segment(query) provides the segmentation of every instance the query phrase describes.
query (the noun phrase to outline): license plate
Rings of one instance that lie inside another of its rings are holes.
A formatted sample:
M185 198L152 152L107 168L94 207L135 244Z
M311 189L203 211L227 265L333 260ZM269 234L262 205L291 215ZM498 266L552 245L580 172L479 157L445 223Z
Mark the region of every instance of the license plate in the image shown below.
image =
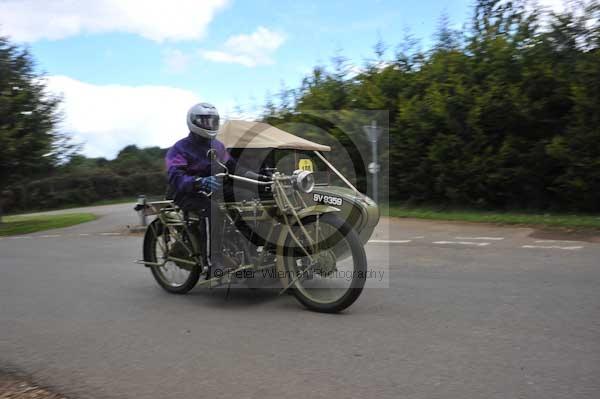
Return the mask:
M342 198L340 197L331 196L322 194L314 193L313 196L313 201L319 203L329 205L338 206L342 206L343 202Z

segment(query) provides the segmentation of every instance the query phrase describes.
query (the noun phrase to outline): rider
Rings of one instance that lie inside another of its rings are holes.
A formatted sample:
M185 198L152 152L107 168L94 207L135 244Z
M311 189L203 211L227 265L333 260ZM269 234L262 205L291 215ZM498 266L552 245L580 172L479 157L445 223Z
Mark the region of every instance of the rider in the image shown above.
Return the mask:
M225 164L230 171L234 171L236 163L227 150L223 143L216 139L219 128L219 113L213 105L208 103L198 103L190 108L187 114L187 125L189 129L189 135L175 143L167 152L166 161L170 191L176 204L185 212L192 212L208 216L211 222L210 243L211 250L210 256L214 271L222 266L221 233L223 217L218 210L218 206L215 202L210 200L206 193L219 191L222 181L213 175L225 171L216 161ZM209 157L208 152L211 148L215 150L216 160Z

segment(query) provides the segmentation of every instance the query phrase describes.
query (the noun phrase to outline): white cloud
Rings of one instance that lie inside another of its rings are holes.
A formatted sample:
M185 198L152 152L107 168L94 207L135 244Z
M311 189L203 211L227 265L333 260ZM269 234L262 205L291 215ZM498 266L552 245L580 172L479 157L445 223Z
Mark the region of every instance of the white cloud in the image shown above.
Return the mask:
M163 147L171 146L178 138L184 137L187 133L185 115L190 106L199 101L198 96L191 91L165 86L144 86L98 85L89 84L64 76L49 76L47 82L49 92L63 96L62 110L64 114L62 130L73 136L75 141L84 143L84 154L93 157L101 156L111 158L126 145L135 144L141 147L157 145Z
M262 114L262 109L257 104L255 99L249 99L248 103L243 104L236 100L227 101L221 104L219 108L222 121L223 120L241 120L254 121L259 120Z
M563 11L565 7L565 3L564 0L538 0L538 4L542 7L546 8L550 11L558 12Z
M165 65L167 71L173 73L181 73L185 72L188 68L191 61L191 57L185 53L180 50L174 49L169 49L164 52L163 57L163 61Z
M592 4L596 0L584 0L580 1L576 0L537 0L537 3L542 7L549 11L560 13L560 12L569 11L573 12L577 16L583 16L586 11L585 7Z
M250 34L242 34L230 37L223 45L223 50L202 50L200 54L205 59L216 62L235 63L250 67L269 64L273 63L272 55L284 42L286 38L282 33L272 31L264 27L260 26L256 31Z
M133 33L155 41L200 39L215 14L225 6L228 0L182 0L160 1L134 0L1 0L0 5L0 34L11 36L14 40L28 42L44 39L54 40L85 33L120 32Z

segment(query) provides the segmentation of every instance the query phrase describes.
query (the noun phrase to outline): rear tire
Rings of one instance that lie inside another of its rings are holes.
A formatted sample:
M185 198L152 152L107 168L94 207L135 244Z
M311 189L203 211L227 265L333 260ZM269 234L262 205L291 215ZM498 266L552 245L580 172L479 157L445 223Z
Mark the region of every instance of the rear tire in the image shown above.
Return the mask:
M166 291L173 294L184 294L190 291L197 284L202 270L198 264L189 266L190 270L179 268L173 261L168 265L180 269L183 277L180 281L175 282L168 279L165 270L167 265L163 266L150 265L151 272L159 285ZM163 257L161 243L164 247L163 236L167 230L159 219L155 219L148 227L144 239L144 261L155 263L162 263ZM171 236L167 242L167 245L171 245L174 240Z

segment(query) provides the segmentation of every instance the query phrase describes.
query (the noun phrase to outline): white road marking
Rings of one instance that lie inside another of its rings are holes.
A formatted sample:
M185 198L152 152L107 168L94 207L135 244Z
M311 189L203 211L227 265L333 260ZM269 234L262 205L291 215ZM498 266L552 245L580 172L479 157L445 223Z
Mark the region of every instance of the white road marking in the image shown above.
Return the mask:
M417 236L413 237L410 238L414 239L422 239L426 237L423 236Z
M15 236L11 237L7 237L10 239L30 239L33 237L27 236Z
M121 235L121 233L100 233L100 235L106 236Z
M53 234L55 235L41 235L37 237L44 238L48 238L61 237L61 235L57 234Z
M537 243L576 243L581 241L569 240L538 240L534 242Z
M87 233L83 233L79 234L79 236L88 236L91 234Z
M477 242L459 241L435 241L437 242L433 242L433 244L448 244L465 245L482 246L486 246L490 244L491 243L481 242Z
M550 246L536 245L523 245L522 248L535 249L551 249L572 250L576 250L581 249L584 247L582 246L567 246L563 247L554 245Z
M413 240L370 240L367 242L372 243L408 243L412 241Z
M503 237L454 237L455 239L462 240L502 240L505 238Z

